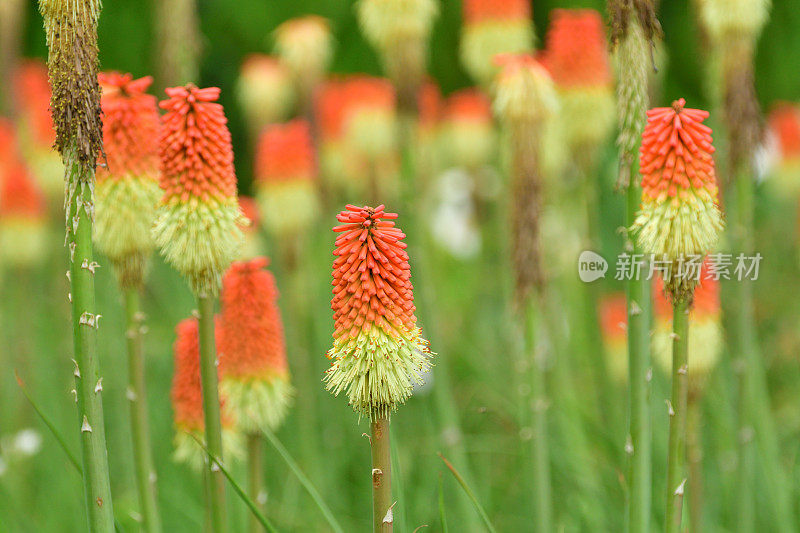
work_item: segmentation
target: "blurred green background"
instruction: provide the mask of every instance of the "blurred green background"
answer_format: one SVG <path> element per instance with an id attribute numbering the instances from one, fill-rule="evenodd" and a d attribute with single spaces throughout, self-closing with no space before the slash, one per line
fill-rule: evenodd
<path id="1" fill-rule="evenodd" d="M 508 333 L 508 304 L 511 280 L 508 262 L 506 215 L 502 202 L 491 210 L 487 224 L 491 238 L 478 258 L 457 260 L 431 243 L 424 216 L 400 210 L 398 225 L 407 232 L 420 321 L 438 357 L 433 384 L 415 395 L 393 420 L 396 455 L 397 532 L 409 533 L 422 524 L 441 532 L 439 490 L 451 532 L 479 532 L 475 513 L 435 453 L 441 451 L 463 470 L 499 531 L 531 531 L 529 487 L 520 467 L 528 429 L 518 425 L 519 366 Z M 86 528 L 80 479 L 18 391 L 12 372 L 16 369 L 75 452 L 78 448 L 74 405 L 71 400 L 71 346 L 64 253 L 58 217 L 53 222 L 51 260 L 34 271 L 4 273 L 2 284 L 0 327 L 0 449 L 13 449 L 13 438 L 22 428 L 36 428 L 44 444 L 33 458 L 5 456 L 5 470 L 0 477 L 0 531 L 79 531 Z M 292 279 L 276 265 L 290 361 L 301 398 L 278 436 L 314 482 L 347 532 L 368 531 L 370 520 L 369 447 L 362 433 L 368 430 L 341 398 L 331 397 L 320 382 L 332 328 L 329 286 L 335 208 L 324 214 L 313 231 L 301 279 Z M 598 364 L 599 347 L 583 344 L 571 361 L 573 371 L 551 383 L 557 393 L 550 408 L 555 516 L 560 531 L 622 531 L 625 512 L 625 391 L 618 386 L 599 398 L 588 365 Z M 274 27 L 292 17 L 312 13 L 329 18 L 337 43 L 332 71 L 381 73 L 376 55 L 360 35 L 352 2 L 297 0 L 290 2 L 199 0 L 203 46 L 200 86 L 219 85 L 232 132 L 241 190 L 249 193 L 252 173 L 246 131 L 232 91 L 242 57 L 255 51 L 270 52 Z M 758 244 L 765 258 L 757 293 L 757 315 L 784 466 L 798 491 L 800 478 L 796 457 L 800 449 L 800 370 L 798 366 L 800 305 L 791 293 L 798 280 L 796 200 L 758 191 Z M 173 431 L 169 395 L 175 325 L 196 306 L 185 282 L 157 258 L 143 301 L 150 329 L 147 338 L 149 402 L 164 531 L 195 531 L 203 526 L 202 483 L 198 474 L 170 459 Z M 128 428 L 122 306 L 111 269 L 102 268 L 97 277 L 98 306 L 104 316 L 99 341 L 115 512 L 126 531 L 137 531 L 131 512 L 137 508 Z M 734 529 L 736 423 L 734 374 L 725 358 L 711 378 L 704 405 L 704 483 L 706 487 L 705 532 Z M 756 84 L 763 108 L 778 100 L 800 101 L 800 13 L 795 0 L 775 0 L 757 52 Z M 664 76 L 661 106 L 682 95 L 692 107 L 709 108 L 705 85 L 707 49 L 699 39 L 691 1 L 664 1 L 659 12 L 669 59 Z M 144 76 L 154 71 L 153 6 L 140 0 L 106 0 L 100 21 L 101 66 Z M 319 512 L 276 452 L 267 445 L 268 514 L 284 531 L 329 531 Z M 430 71 L 445 93 L 471 85 L 457 58 L 461 3 L 445 1 L 435 27 L 431 49 Z M 601 252 L 611 258 L 621 247 L 622 200 L 612 192 L 616 155 L 610 140 L 597 174 L 601 192 Z M 654 439 L 654 528 L 662 521 L 668 385 L 666 377 L 656 372 L 652 395 Z M 31 1 L 24 34 L 24 55 L 45 57 L 46 51 L 36 4 Z M 588 7 L 604 11 L 604 2 L 537 1 L 533 4 L 538 43 L 545 32 L 551 8 Z M 770 506 L 764 491 L 757 490 L 759 531 L 771 531 Z M 246 511 L 230 492 L 236 530 L 244 530 Z M 587 442 L 589 454 L 575 461 L 575 439 Z M 308 320 L 295 321 L 289 309 L 308 308 Z M 622 289 L 611 280 L 603 282 L 603 292 Z M 233 470 L 241 480 L 245 472 L 238 464 Z M 595 479 L 590 483 L 581 476 L 588 471 Z"/>

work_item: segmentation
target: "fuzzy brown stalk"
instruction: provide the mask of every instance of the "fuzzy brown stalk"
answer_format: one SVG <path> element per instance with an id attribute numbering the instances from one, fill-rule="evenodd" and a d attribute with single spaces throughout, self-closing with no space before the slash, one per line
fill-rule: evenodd
<path id="1" fill-rule="evenodd" d="M 197 9 L 197 0 L 154 0 L 155 4 L 156 30 L 158 46 L 157 83 L 161 89 L 198 81 L 199 69 L 199 58 L 201 50 L 201 39 Z"/>
<path id="2" fill-rule="evenodd" d="M 513 166 L 511 219 L 512 227 L 512 261 L 515 279 L 515 303 L 518 310 L 524 312 L 532 295 L 541 290 L 543 282 L 539 234 L 541 207 L 541 188 L 542 178 L 539 163 L 539 148 L 538 137 L 529 133 L 538 130 L 537 125 L 527 124 L 516 124 L 511 127 L 510 135 L 513 146 Z"/>

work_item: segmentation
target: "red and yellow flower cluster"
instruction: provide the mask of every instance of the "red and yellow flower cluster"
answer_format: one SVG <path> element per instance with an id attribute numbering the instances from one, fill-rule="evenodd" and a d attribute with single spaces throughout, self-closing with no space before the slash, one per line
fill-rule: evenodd
<path id="1" fill-rule="evenodd" d="M 335 242 L 333 273 L 334 344 L 327 354 L 333 364 L 326 374 L 327 388 L 335 394 L 345 391 L 354 410 L 363 416 L 385 418 L 411 395 L 414 384 L 422 382 L 423 375 L 430 367 L 430 351 L 417 326 L 406 244 L 402 240 L 405 236 L 394 224 L 397 214 L 386 212 L 383 204 L 375 208 L 349 205 L 336 217 L 341 224 L 333 229 L 339 234 Z"/>

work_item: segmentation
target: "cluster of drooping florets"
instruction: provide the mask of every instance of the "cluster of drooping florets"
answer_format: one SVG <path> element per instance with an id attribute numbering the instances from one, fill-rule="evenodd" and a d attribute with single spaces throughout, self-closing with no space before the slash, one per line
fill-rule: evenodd
<path id="1" fill-rule="evenodd" d="M 171 392 L 171 398 L 176 432 L 174 458 L 179 461 L 185 462 L 195 468 L 201 469 L 207 457 L 206 453 L 196 441 L 204 442 L 205 423 L 203 410 L 202 391 L 200 368 L 199 327 L 197 319 L 190 318 L 182 321 L 176 326 L 176 340 L 174 344 L 174 371 Z M 240 456 L 242 452 L 242 441 L 235 429 L 235 420 L 222 399 L 221 404 L 223 446 L 225 456 Z"/>
<path id="2" fill-rule="evenodd" d="M 155 241 L 168 261 L 187 278 L 194 292 L 199 295 L 216 294 L 219 290 L 221 275 L 238 255 L 243 238 L 240 225 L 246 223 L 238 204 L 230 136 L 222 106 L 216 102 L 221 91 L 217 88 L 199 88 L 191 85 L 167 89 L 168 99 L 159 104 L 165 111 L 160 145 L 161 171 L 160 184 L 164 194 L 158 209 L 153 234 Z"/>
<path id="3" fill-rule="evenodd" d="M 256 138 L 259 132 L 267 125 L 285 119 L 294 105 L 295 96 L 290 71 L 286 66 L 275 58 L 261 54 L 253 54 L 246 58 L 241 67 L 236 88 L 236 94 L 248 125 L 251 138 Z"/>
<path id="4" fill-rule="evenodd" d="M 273 275 L 263 268 L 269 263 L 265 257 L 258 257 L 249 261 L 234 262 L 224 277 L 221 298 L 222 309 L 218 324 L 218 348 L 221 379 L 220 392 L 226 403 L 226 407 L 235 418 L 237 427 L 246 433 L 257 433 L 263 429 L 274 430 L 283 420 L 291 403 L 293 392 L 289 377 L 282 323 L 277 305 L 278 293 Z"/>
<path id="5" fill-rule="evenodd" d="M 278 239 L 297 239 L 317 217 L 320 209 L 316 185 L 317 172 L 309 123 L 299 118 L 288 123 L 272 125 L 263 131 L 258 142 L 255 163 L 255 172 L 257 199 L 265 228 Z"/>
<path id="6" fill-rule="evenodd" d="M 295 79 L 299 92 L 309 98 L 317 86 L 322 81 L 331 61 L 333 52 L 333 42 L 328 21 L 321 17 L 312 15 L 289 20 L 280 25 L 275 31 L 275 52 L 292 73 Z"/>
<path id="7" fill-rule="evenodd" d="M 648 122 L 643 134 L 640 156 L 640 172 L 642 176 L 642 204 L 632 229 L 636 232 L 637 240 L 645 253 L 654 254 L 657 259 L 674 263 L 664 276 L 668 291 L 674 298 L 690 294 L 696 282 L 679 275 L 679 263 L 688 261 L 694 256 L 703 256 L 716 244 L 723 227 L 723 218 L 718 203 L 718 188 L 713 157 L 711 130 L 701 122 L 709 116 L 707 111 L 685 108 L 685 100 L 679 99 L 673 106 L 648 110 Z"/>
<path id="8" fill-rule="evenodd" d="M 37 60 L 25 60 L 19 64 L 14 73 L 13 82 L 14 99 L 17 104 L 17 121 L 21 152 L 32 172 L 52 204 L 59 205 L 63 201 L 64 189 L 64 168 L 58 153 L 52 148 L 55 141 L 55 131 L 49 109 L 51 95 L 46 65 Z"/>
<path id="9" fill-rule="evenodd" d="M 701 267 L 698 284 L 694 292 L 692 306 L 689 312 L 690 327 L 688 341 L 690 355 L 687 370 L 689 378 L 690 394 L 698 395 L 702 393 L 705 381 L 720 359 L 723 346 L 723 332 L 722 328 L 719 289 L 719 281 L 710 273 L 708 259 Z M 654 290 L 655 304 L 655 325 L 652 341 L 654 360 L 669 375 L 671 371 L 673 337 L 672 332 L 673 309 L 664 290 L 664 284 L 662 278 L 656 278 Z"/>
<path id="10" fill-rule="evenodd" d="M 0 118 L 0 263 L 9 268 L 28 268 L 42 263 L 47 251 L 47 215 L 44 195 L 21 158 L 14 129 L 11 123 Z"/>
<path id="11" fill-rule="evenodd" d="M 158 183 L 159 165 L 158 150 L 159 118 L 155 97 L 145 93 L 152 80 L 148 77 L 134 80 L 131 75 L 112 72 L 98 75 L 102 93 L 101 104 L 104 115 L 104 156 L 100 157 L 96 186 L 94 240 L 98 248 L 112 262 L 122 286 L 135 286 L 142 283 L 145 262 L 154 247 L 151 235 L 151 229 L 160 195 Z"/>
<path id="12" fill-rule="evenodd" d="M 560 122 L 562 126 L 565 141 L 573 153 L 590 152 L 609 137 L 615 121 L 615 105 L 611 72 L 602 18 L 597 11 L 585 9 L 573 10 L 557 9 L 552 12 L 552 17 L 546 38 L 546 46 L 541 62 L 550 72 L 558 90 L 561 103 Z"/>
<path id="13" fill-rule="evenodd" d="M 472 78 L 484 87 L 489 87 L 498 71 L 498 67 L 493 61 L 496 55 L 503 53 L 515 54 L 532 51 L 534 32 L 531 17 L 531 3 L 526 0 L 463 0 L 463 23 L 460 48 L 461 61 Z"/>
<path id="14" fill-rule="evenodd" d="M 443 147 L 446 152 L 448 163 L 464 167 L 469 170 L 473 170 L 485 165 L 490 161 L 495 150 L 496 138 L 491 110 L 491 102 L 484 93 L 476 89 L 464 89 L 451 94 L 446 100 L 441 134 Z"/>
<path id="15" fill-rule="evenodd" d="M 402 240 L 405 236 L 392 221 L 398 215 L 386 212 L 383 205 L 373 208 L 348 205 L 336 218 L 341 224 L 333 229 L 337 234 L 333 275 L 334 345 L 327 353 L 333 364 L 326 374 L 327 388 L 335 394 L 345 391 L 354 410 L 370 419 L 387 417 L 411 395 L 414 384 L 422 382 L 422 376 L 430 367 L 430 351 L 417 326 L 406 244 Z"/>

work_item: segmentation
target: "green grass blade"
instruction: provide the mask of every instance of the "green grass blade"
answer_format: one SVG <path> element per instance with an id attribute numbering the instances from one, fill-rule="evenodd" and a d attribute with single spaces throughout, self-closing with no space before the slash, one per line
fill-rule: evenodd
<path id="1" fill-rule="evenodd" d="M 468 497 L 472 502 L 487 529 L 491 533 L 497 533 L 496 530 L 490 521 L 487 514 L 472 490 L 467 484 L 461 475 L 456 469 L 441 453 L 436 453 L 440 457 L 456 479 Z"/>
<path id="2" fill-rule="evenodd" d="M 441 525 L 441 529 L 442 533 L 448 533 L 448 530 L 446 516 L 446 510 L 444 502 L 443 477 L 441 472 L 439 476 L 438 491 L 438 500 L 439 510 Z"/>
<path id="3" fill-rule="evenodd" d="M 18 385 L 26 398 L 42 421 L 51 433 L 79 475 L 83 476 L 83 469 L 80 463 L 74 454 L 70 450 L 61 434 L 57 430 L 54 425 L 40 408 L 28 391 L 24 382 L 15 369 L 15 377 Z M 117 533 L 121 533 L 124 531 L 120 523 L 114 517 L 114 528 Z"/>
<path id="4" fill-rule="evenodd" d="M 81 465 L 77 458 L 68 447 L 64 439 L 57 430 L 54 425 L 36 403 L 28 391 L 25 384 L 17 372 L 15 370 L 15 375 L 18 385 L 26 398 L 42 421 L 46 426 L 68 458 L 70 462 L 75 468 L 80 475 L 83 475 L 83 470 Z"/>
<path id="5" fill-rule="evenodd" d="M 226 478 L 236 493 L 247 506 L 263 527 L 270 533 L 278 533 L 278 531 L 260 511 L 258 507 L 235 480 L 216 455 L 212 454 L 206 446 L 196 436 L 191 435 L 209 456 L 217 466 Z"/>
<path id="6" fill-rule="evenodd" d="M 343 529 L 334 516 L 331 511 L 307 476 L 303 473 L 288 451 L 271 431 L 263 429 L 262 432 L 282 457 L 319 508 L 332 530 L 336 533 L 344 533 Z"/>

